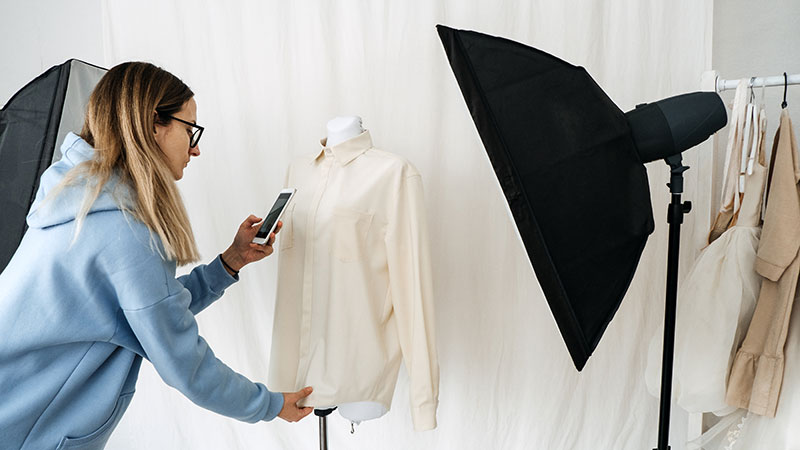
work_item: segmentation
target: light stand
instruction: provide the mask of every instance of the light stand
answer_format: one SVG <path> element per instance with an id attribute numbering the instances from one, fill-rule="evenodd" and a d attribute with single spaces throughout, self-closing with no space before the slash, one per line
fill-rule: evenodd
<path id="1" fill-rule="evenodd" d="M 690 168 L 682 164 L 681 153 L 665 158 L 666 163 L 671 167 L 671 176 L 669 185 L 672 200 L 668 208 L 669 239 L 664 327 L 659 425 L 657 450 L 671 450 L 668 444 L 669 436 L 670 413 L 672 394 L 673 365 L 678 277 L 680 237 L 680 226 L 683 222 L 683 215 L 691 211 L 691 205 L 689 201 L 681 203 L 681 195 L 683 191 L 683 173 Z"/>
<path id="2" fill-rule="evenodd" d="M 630 284 L 649 235 L 654 231 L 649 185 L 643 164 L 664 159 L 671 168 L 670 192 L 673 198 L 668 211 L 669 239 L 660 418 L 658 450 L 668 450 L 680 236 L 680 225 L 692 206 L 681 202 L 684 170 L 680 153 L 705 141 L 728 122 L 726 108 L 717 92 L 691 92 L 640 105 L 620 117 L 620 110 L 584 69 L 525 44 L 468 30 L 457 30 L 438 24 L 437 29 L 450 64 L 500 184 L 532 266 L 577 370 L 582 370 L 616 312 Z M 595 212 L 611 196 L 617 203 L 594 216 L 596 234 L 584 235 L 586 210 Z M 586 289 L 588 279 L 592 281 L 599 289 Z M 595 185 L 599 188 L 590 190 L 580 188 Z"/>

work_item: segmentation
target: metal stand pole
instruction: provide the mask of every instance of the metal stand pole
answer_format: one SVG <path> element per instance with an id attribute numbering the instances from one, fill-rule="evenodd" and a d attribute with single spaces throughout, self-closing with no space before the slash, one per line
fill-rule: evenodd
<path id="1" fill-rule="evenodd" d="M 680 226 L 683 221 L 683 215 L 691 210 L 691 202 L 681 203 L 681 194 L 683 190 L 683 174 L 689 167 L 682 165 L 681 154 L 669 157 L 665 161 L 671 166 L 671 179 L 668 185 L 673 199 L 668 207 L 669 239 L 665 311 L 661 385 L 660 412 L 658 438 L 658 446 L 656 450 L 671 450 L 668 444 L 669 436 L 670 412 L 672 397 L 673 363 L 678 277 L 680 235 Z"/>
<path id="2" fill-rule="evenodd" d="M 331 414 L 336 408 L 336 407 L 328 409 L 315 409 L 314 414 L 319 417 L 319 428 L 320 450 L 328 450 L 327 435 L 327 416 Z"/>

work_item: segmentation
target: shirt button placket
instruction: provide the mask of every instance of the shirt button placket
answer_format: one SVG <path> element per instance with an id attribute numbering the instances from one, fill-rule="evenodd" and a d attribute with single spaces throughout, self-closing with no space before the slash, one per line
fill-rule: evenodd
<path id="1" fill-rule="evenodd" d="M 313 297 L 313 269 L 315 242 L 315 227 L 318 208 L 327 186 L 333 162 L 333 158 L 328 149 L 326 149 L 324 158 L 319 168 L 319 181 L 310 206 L 306 229 L 307 233 L 304 259 L 303 290 L 300 344 L 300 355 L 296 384 L 297 389 L 305 386 L 310 363 L 310 356 Z"/>

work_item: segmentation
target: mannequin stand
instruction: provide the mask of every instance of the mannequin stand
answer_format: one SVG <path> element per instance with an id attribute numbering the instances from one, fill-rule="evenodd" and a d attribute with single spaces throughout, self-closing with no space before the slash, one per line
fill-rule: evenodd
<path id="1" fill-rule="evenodd" d="M 319 428 L 320 450 L 328 450 L 327 439 L 327 416 L 331 414 L 337 408 L 335 407 L 328 409 L 315 409 L 314 414 L 319 417 Z"/>
<path id="2" fill-rule="evenodd" d="M 669 436 L 670 411 L 672 398 L 672 386 L 677 292 L 680 237 L 680 226 L 683 221 L 683 215 L 691 210 L 691 202 L 681 203 L 681 194 L 683 190 L 683 174 L 689 167 L 683 166 L 680 154 L 664 159 L 671 168 L 671 177 L 669 185 L 672 200 L 668 208 L 669 238 L 666 293 L 663 348 L 660 403 L 660 412 L 658 436 L 658 446 L 656 450 L 671 450 L 668 444 Z"/>

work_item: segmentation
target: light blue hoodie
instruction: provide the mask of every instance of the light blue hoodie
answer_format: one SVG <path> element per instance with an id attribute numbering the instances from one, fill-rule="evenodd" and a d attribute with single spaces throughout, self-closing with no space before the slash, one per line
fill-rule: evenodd
<path id="1" fill-rule="evenodd" d="M 69 134 L 62 147 L 63 159 L 46 170 L 27 221 L 29 228 L 7 268 L 0 275 L 0 449 L 102 449 L 133 396 L 142 356 L 149 360 L 165 382 L 202 407 L 247 422 L 274 419 L 283 406 L 283 394 L 270 392 L 263 384 L 252 382 L 220 362 L 199 334 L 194 316 L 220 297 L 226 288 L 238 280 L 228 275 L 218 258 L 209 264 L 196 267 L 190 274 L 175 279 L 176 262 L 164 260 L 153 248 L 148 227 L 121 211 L 118 204 L 131 203 L 124 187 L 113 180 L 108 183 L 87 216 L 76 242 L 72 244 L 76 214 L 84 196 L 84 186 L 70 187 L 43 205 L 44 196 L 59 183 L 69 169 L 90 158 L 94 150 L 78 136 Z"/>

